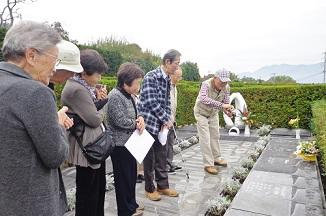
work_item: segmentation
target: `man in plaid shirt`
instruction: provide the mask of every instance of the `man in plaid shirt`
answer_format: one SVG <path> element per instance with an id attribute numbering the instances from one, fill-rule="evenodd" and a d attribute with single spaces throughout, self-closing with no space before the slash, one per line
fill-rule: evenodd
<path id="1" fill-rule="evenodd" d="M 159 132 L 165 128 L 171 128 L 173 125 L 171 121 L 170 83 L 169 75 L 174 74 L 179 66 L 181 54 L 176 50 L 171 49 L 165 54 L 162 60 L 162 65 L 154 70 L 147 73 L 144 78 L 140 95 L 140 99 L 138 106 L 139 115 L 143 116 L 146 124 L 146 129 L 153 137 L 156 140 L 143 161 L 144 167 L 145 189 L 145 194 L 150 200 L 157 201 L 161 199 L 160 193 L 161 194 L 177 198 L 178 194 L 174 189 L 169 188 L 168 177 L 168 173 L 166 167 L 167 161 L 166 146 L 164 146 L 159 142 L 158 137 Z M 154 182 L 154 170 L 155 172 L 155 178 L 157 185 L 157 191 Z"/>

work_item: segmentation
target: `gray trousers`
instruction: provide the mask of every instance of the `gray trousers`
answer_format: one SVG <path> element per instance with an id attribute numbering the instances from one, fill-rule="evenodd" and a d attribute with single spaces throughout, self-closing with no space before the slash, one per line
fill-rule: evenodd
<path id="1" fill-rule="evenodd" d="M 167 147 L 167 170 L 168 170 L 176 165 L 173 164 L 173 147 L 175 139 L 176 138 L 175 135 L 173 128 L 170 128 L 167 137 L 166 149 Z"/>
<path id="2" fill-rule="evenodd" d="M 150 149 L 145 158 L 143 162 L 144 168 L 145 190 L 148 192 L 154 192 L 155 190 L 154 179 L 154 171 L 155 173 L 155 180 L 157 184 L 157 188 L 162 189 L 164 189 L 169 188 L 168 177 L 168 173 L 166 167 L 167 161 L 166 146 L 162 146 L 162 145 L 159 141 L 157 135 L 151 134 L 152 136 L 155 140 L 153 145 Z"/>

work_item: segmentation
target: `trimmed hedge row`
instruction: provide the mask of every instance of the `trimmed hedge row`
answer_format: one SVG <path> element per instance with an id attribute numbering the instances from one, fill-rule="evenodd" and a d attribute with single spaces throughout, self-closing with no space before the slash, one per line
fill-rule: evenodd
<path id="1" fill-rule="evenodd" d="M 312 109 L 313 116 L 312 121 L 312 129 L 315 136 L 317 145 L 320 151 L 321 159 L 321 163 L 324 175 L 326 172 L 326 100 L 321 100 L 314 103 L 313 102 Z"/>
<path id="2" fill-rule="evenodd" d="M 311 104 L 312 102 L 326 97 L 326 85 L 282 85 L 280 86 L 263 86 L 231 87 L 231 92 L 240 92 L 243 96 L 251 113 L 255 115 L 254 120 L 254 126 L 258 127 L 263 124 L 269 124 L 275 127 L 281 127 L 288 128 L 288 121 L 292 118 L 296 118 L 298 112 L 300 119 L 300 128 L 311 128 L 310 121 L 312 117 Z M 183 84 L 178 87 L 178 100 L 177 121 L 179 125 L 195 123 L 195 120 L 193 114 L 193 108 L 199 90 L 199 86 L 194 87 Z M 221 114 L 220 117 L 220 124 L 223 125 L 224 121 Z"/>
<path id="3" fill-rule="evenodd" d="M 296 118 L 298 112 L 300 119 L 300 128 L 311 128 L 311 121 L 312 115 L 311 104 L 312 102 L 326 97 L 326 85 L 285 85 L 273 86 L 269 85 L 265 86 L 255 85 L 249 85 L 244 87 L 231 87 L 231 92 L 240 92 L 243 96 L 249 108 L 250 112 L 255 115 L 254 120 L 254 126 L 259 127 L 263 124 L 269 124 L 275 127 L 288 127 L 288 121 L 292 118 Z M 200 88 L 199 82 L 194 82 L 182 81 L 178 86 L 178 95 L 177 122 L 179 126 L 195 123 L 195 119 L 193 113 L 193 107 Z M 116 86 L 116 77 L 103 77 L 101 83 L 107 85 L 107 89 L 110 90 Z M 60 100 L 60 96 L 63 86 L 61 85 L 56 85 L 56 95 L 59 102 Z M 224 121 L 221 114 L 220 117 L 220 124 L 224 126 Z M 58 101 L 58 105 L 60 108 L 60 104 Z"/>

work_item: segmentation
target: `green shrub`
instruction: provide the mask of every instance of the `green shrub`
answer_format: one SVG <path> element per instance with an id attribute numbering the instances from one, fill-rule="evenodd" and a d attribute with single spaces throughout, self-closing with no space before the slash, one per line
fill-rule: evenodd
<path id="1" fill-rule="evenodd" d="M 312 122 L 312 126 L 313 132 L 316 138 L 317 145 L 320 151 L 322 169 L 324 169 L 322 171 L 325 176 L 326 172 L 326 100 L 321 100 L 314 103 L 313 102 L 312 109 L 313 115 Z"/>
<path id="2" fill-rule="evenodd" d="M 240 92 L 243 96 L 251 113 L 255 115 L 254 127 L 261 127 L 263 123 L 272 125 L 272 127 L 279 127 L 288 128 L 288 122 L 291 118 L 295 118 L 298 112 L 300 120 L 300 128 L 310 128 L 310 120 L 312 116 L 311 105 L 312 102 L 324 98 L 326 94 L 326 85 L 268 85 L 264 86 L 258 85 L 249 85 L 242 87 L 237 87 L 231 88 L 231 92 Z M 178 86 L 178 98 L 177 121 L 180 125 L 195 123 L 195 119 L 193 115 L 193 107 L 199 91 L 199 85 L 195 85 L 192 83 L 188 85 L 184 82 Z M 220 111 L 220 125 L 224 125 L 223 114 Z"/>
<path id="3" fill-rule="evenodd" d="M 296 118 L 298 113 L 300 120 L 300 128 L 311 128 L 311 121 L 312 115 L 311 104 L 312 102 L 326 97 L 326 85 L 248 85 L 241 87 L 235 87 L 231 88 L 231 92 L 240 92 L 243 96 L 251 113 L 255 115 L 254 127 L 259 127 L 265 124 L 269 124 L 273 127 L 281 127 L 288 128 L 288 121 L 292 118 Z M 179 126 L 196 123 L 193 113 L 193 108 L 200 89 L 200 82 L 181 81 L 177 88 L 178 88 L 178 103 L 176 120 Z M 101 82 L 103 84 L 107 85 L 108 92 L 109 91 L 116 86 L 116 77 L 103 76 Z M 59 102 L 60 100 L 60 95 L 63 87 L 59 84 L 56 88 L 56 96 Z M 223 126 L 224 122 L 222 113 L 220 111 L 220 125 Z"/>

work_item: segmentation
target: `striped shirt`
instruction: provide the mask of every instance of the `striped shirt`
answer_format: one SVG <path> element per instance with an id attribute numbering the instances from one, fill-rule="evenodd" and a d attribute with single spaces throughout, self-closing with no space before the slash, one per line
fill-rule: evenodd
<path id="1" fill-rule="evenodd" d="M 226 88 L 227 90 L 225 95 L 222 101 L 221 102 L 213 99 L 208 96 L 209 87 L 208 83 L 204 82 L 203 81 L 200 91 L 200 102 L 207 105 L 211 107 L 218 108 L 216 109 L 222 110 L 222 105 L 225 104 L 229 104 L 230 94 L 229 88 Z"/>

